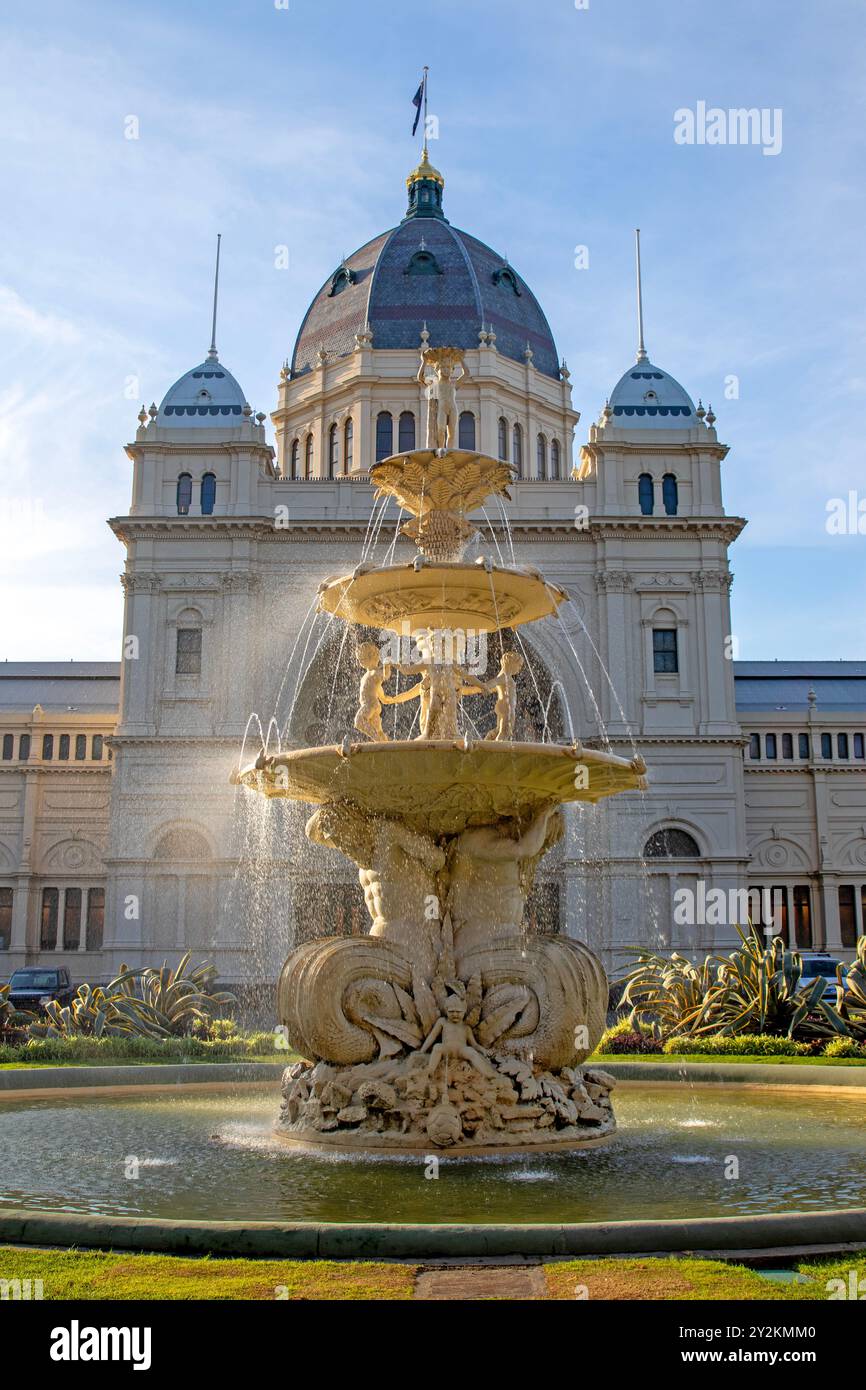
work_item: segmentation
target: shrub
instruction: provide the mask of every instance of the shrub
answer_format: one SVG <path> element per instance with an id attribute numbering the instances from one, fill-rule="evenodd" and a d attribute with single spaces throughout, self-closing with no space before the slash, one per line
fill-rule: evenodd
<path id="1" fill-rule="evenodd" d="M 866 1048 L 852 1037 L 841 1037 L 834 1039 L 827 1043 L 823 1050 L 823 1055 L 827 1057 L 842 1058 L 866 1058 Z"/>
<path id="2" fill-rule="evenodd" d="M 596 1051 L 603 1054 L 645 1054 L 660 1053 L 662 1049 L 662 1040 L 646 1030 L 634 1027 L 629 1020 L 625 1019 L 606 1031 L 601 1038 Z"/>
<path id="3" fill-rule="evenodd" d="M 670 1037 L 664 1044 L 664 1053 L 671 1055 L 694 1054 L 714 1056 L 739 1055 L 768 1056 L 787 1056 L 808 1055 L 812 1050 L 811 1045 L 797 1042 L 790 1038 L 776 1035 L 756 1034 L 728 1035 L 714 1034 L 698 1037 L 683 1035 Z"/>
<path id="4" fill-rule="evenodd" d="M 262 1033 L 245 1036 L 238 1035 L 222 1040 L 211 1040 L 192 1037 L 171 1037 L 160 1039 L 131 1036 L 98 1037 L 79 1035 L 64 1036 L 60 1035 L 33 1039 L 20 1046 L 0 1046 L 0 1062 L 36 1063 L 77 1062 L 84 1064 L 103 1061 L 119 1062 L 129 1061 L 178 1062 L 208 1060 L 223 1061 L 242 1060 L 248 1057 L 266 1055 L 274 1051 L 274 1034 Z"/>

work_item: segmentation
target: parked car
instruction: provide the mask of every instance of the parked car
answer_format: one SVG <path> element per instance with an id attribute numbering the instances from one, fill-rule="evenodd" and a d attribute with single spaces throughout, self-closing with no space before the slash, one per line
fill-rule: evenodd
<path id="1" fill-rule="evenodd" d="M 811 953 L 801 953 L 802 967 L 801 983 L 805 985 L 811 985 L 816 978 L 823 978 L 825 982 L 824 994 L 829 1000 L 835 1003 L 837 979 L 837 966 L 842 965 L 843 980 L 847 971 L 847 966 L 827 953 L 819 952 Z"/>
<path id="2" fill-rule="evenodd" d="M 14 971 L 10 979 L 9 1002 L 17 1009 L 38 1012 L 50 1001 L 55 1000 L 62 1006 L 70 1004 L 75 992 L 71 983 L 68 969 L 64 967 L 49 968 L 39 967 L 26 967 Z"/>

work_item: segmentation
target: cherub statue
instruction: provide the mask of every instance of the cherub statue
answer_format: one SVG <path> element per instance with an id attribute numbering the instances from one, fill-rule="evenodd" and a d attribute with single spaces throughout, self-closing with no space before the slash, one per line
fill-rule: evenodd
<path id="1" fill-rule="evenodd" d="M 456 396 L 456 383 L 469 377 L 462 360 L 462 351 L 454 348 L 425 348 L 421 351 L 421 362 L 416 380 L 426 386 L 427 412 L 426 437 L 426 449 L 435 449 L 440 453 L 453 447 L 457 437 L 458 415 Z"/>
<path id="2" fill-rule="evenodd" d="M 515 731 L 517 696 L 516 676 L 524 668 L 524 658 L 516 651 L 505 651 L 502 655 L 499 671 L 494 679 L 485 685 L 485 691 L 496 694 L 495 711 L 497 722 L 496 727 L 485 736 L 489 740 L 513 740 Z"/>
<path id="3" fill-rule="evenodd" d="M 497 1075 L 496 1070 L 479 1049 L 472 1028 L 465 1022 L 466 1002 L 455 994 L 450 994 L 445 1002 L 445 1017 L 440 1017 L 433 1026 L 419 1051 L 425 1052 L 432 1046 L 428 1067 L 429 1075 L 434 1074 L 443 1058 L 453 1058 L 467 1062 L 485 1076 L 493 1077 Z"/>
<path id="4" fill-rule="evenodd" d="M 384 682 L 391 677 L 391 665 L 382 663 L 379 649 L 373 642 L 365 642 L 358 645 L 357 660 L 365 671 L 360 683 L 359 694 L 359 706 L 354 719 L 354 729 L 375 741 L 388 741 L 382 726 L 382 704 L 391 702 L 383 689 Z"/>
<path id="5" fill-rule="evenodd" d="M 485 687 L 469 672 L 453 662 L 438 660 L 433 637 L 430 633 L 419 633 L 414 637 L 422 658 L 418 664 L 397 664 L 397 670 L 404 675 L 420 675 L 422 680 L 418 684 L 394 697 L 385 697 L 388 703 L 402 703 L 418 697 L 420 704 L 419 724 L 420 728 L 418 738 L 424 740 L 449 740 L 458 737 L 458 715 L 460 698 L 466 694 L 482 693 Z"/>

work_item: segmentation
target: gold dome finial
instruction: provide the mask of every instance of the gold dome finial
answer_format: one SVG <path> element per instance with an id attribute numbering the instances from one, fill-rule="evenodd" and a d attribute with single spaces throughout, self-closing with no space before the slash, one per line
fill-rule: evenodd
<path id="1" fill-rule="evenodd" d="M 407 177 L 406 184 L 409 189 L 414 182 L 424 179 L 435 182 L 444 189 L 444 176 L 430 163 L 426 139 L 425 138 L 420 162 Z"/>

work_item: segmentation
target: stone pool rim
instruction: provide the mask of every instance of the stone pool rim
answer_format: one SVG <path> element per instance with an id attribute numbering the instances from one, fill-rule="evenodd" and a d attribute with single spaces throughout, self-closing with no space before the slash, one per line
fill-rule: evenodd
<path id="1" fill-rule="evenodd" d="M 843 1253 L 866 1248 L 866 1208 L 594 1223 L 415 1223 L 214 1221 L 92 1215 L 0 1206 L 0 1243 L 198 1255 L 401 1260 L 562 1257 L 615 1255 L 718 1254 L 728 1258 L 765 1252 Z M 207 1092 L 276 1084 L 285 1063 L 194 1063 L 17 1069 L 0 1072 L 0 1102 L 152 1094 L 156 1091 Z M 603 1067 L 625 1086 L 682 1087 L 694 1082 L 765 1089 L 808 1088 L 866 1096 L 866 1069 L 848 1066 L 817 1067 L 753 1063 L 731 1064 L 714 1061 L 679 1065 L 672 1076 L 670 1063 L 605 1062 Z"/>
<path id="2" fill-rule="evenodd" d="M 0 1068 L 0 1105 L 5 1100 L 81 1098 L 101 1091 L 127 1095 L 157 1089 L 229 1089 L 239 1083 L 263 1085 L 279 1081 L 287 1061 L 271 1062 L 107 1064 Z M 733 1063 L 714 1059 L 698 1063 L 613 1061 L 606 1058 L 600 1064 L 588 1060 L 585 1066 L 597 1066 L 615 1077 L 619 1085 L 647 1084 L 677 1087 L 693 1083 L 766 1087 L 789 1087 L 866 1092 L 866 1068 L 841 1063 L 823 1066 L 753 1062 Z"/>
<path id="3" fill-rule="evenodd" d="M 721 1256 L 729 1258 L 762 1254 L 855 1252 L 866 1247 L 866 1207 L 846 1210 L 594 1223 L 469 1224 L 268 1222 L 180 1220 L 45 1212 L 26 1209 L 0 1209 L 0 1244 L 152 1252 L 192 1256 L 257 1257 L 292 1259 L 375 1259 L 425 1261 L 432 1259 L 658 1255 Z"/>

